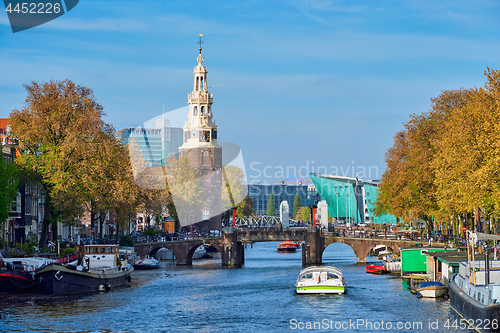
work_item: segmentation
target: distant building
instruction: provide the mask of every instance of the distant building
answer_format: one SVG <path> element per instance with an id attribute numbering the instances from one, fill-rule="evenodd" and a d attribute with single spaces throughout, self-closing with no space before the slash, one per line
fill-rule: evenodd
<path id="1" fill-rule="evenodd" d="M 188 120 L 184 127 L 184 143 L 179 149 L 179 154 L 186 157 L 189 162 L 200 174 L 204 194 L 201 207 L 193 207 L 189 205 L 182 205 L 188 207 L 180 207 L 176 204 L 180 225 L 185 226 L 197 223 L 199 228 L 209 230 L 220 230 L 221 223 L 222 149 L 217 140 L 218 128 L 213 117 L 213 95 L 208 91 L 207 76 L 207 68 L 203 65 L 204 59 L 202 55 L 200 46 L 197 60 L 198 64 L 194 69 L 193 91 L 188 96 L 189 111 Z M 174 203 L 176 202 L 175 193 L 173 193 Z"/>
<path id="2" fill-rule="evenodd" d="M 316 174 L 312 173 L 310 176 L 322 200 L 326 200 L 328 205 L 328 214 L 335 220 L 348 223 L 359 223 L 396 224 L 396 217 L 389 214 L 384 214 L 380 216 L 375 216 L 374 209 L 379 182 L 371 180 L 363 180 L 355 178 L 336 176 L 337 175 Z"/>
<path id="3" fill-rule="evenodd" d="M 18 186 L 18 196 L 12 201 L 9 214 L 9 219 L 3 223 L 0 232 L 0 237 L 3 241 L 25 243 L 27 238 L 34 235 L 38 235 L 43 217 L 43 200 L 44 196 L 42 187 L 39 183 L 28 180 Z M 14 149 L 11 143 L 10 131 L 7 124 L 8 118 L 0 118 L 0 143 L 2 150 L 2 156 L 7 163 L 13 163 L 16 156 L 19 152 Z"/>
<path id="4" fill-rule="evenodd" d="M 183 143 L 183 129 L 181 128 L 170 127 L 170 123 L 169 119 L 156 119 L 156 128 L 145 128 L 141 127 L 133 128 L 126 128 L 120 131 L 123 144 L 126 145 L 133 141 L 141 151 L 147 163 L 152 167 L 162 165 L 162 161 L 170 155 L 179 153 L 179 148 Z"/>
<path id="5" fill-rule="evenodd" d="M 316 205 L 320 200 L 318 193 L 313 185 L 289 185 L 283 184 L 269 185 L 253 184 L 248 186 L 248 195 L 253 199 L 253 208 L 256 212 L 257 217 L 267 215 L 267 206 L 271 192 L 274 196 L 274 205 L 276 214 L 279 214 L 280 208 L 281 201 L 288 201 L 290 215 L 293 211 L 295 195 L 299 194 L 302 207 Z M 295 216 L 290 216 L 290 219 L 295 219 Z"/>

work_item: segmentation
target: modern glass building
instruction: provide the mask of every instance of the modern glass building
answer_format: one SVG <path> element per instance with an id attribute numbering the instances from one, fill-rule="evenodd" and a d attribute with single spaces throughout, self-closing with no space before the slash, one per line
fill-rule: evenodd
<path id="1" fill-rule="evenodd" d="M 170 155 L 179 153 L 179 148 L 183 143 L 183 129 L 181 128 L 170 127 L 169 120 L 167 119 L 156 119 L 156 128 L 146 128 L 142 127 L 132 128 L 126 128 L 121 131 L 121 139 L 124 145 L 128 144 L 133 140 L 134 142 L 141 151 L 145 159 L 151 167 L 162 165 L 162 161 Z"/>
<path id="2" fill-rule="evenodd" d="M 279 216 L 279 209 L 282 201 L 288 201 L 290 215 L 293 212 L 295 195 L 298 193 L 301 201 L 301 206 L 305 206 L 316 205 L 320 199 L 318 193 L 312 185 L 287 185 L 283 184 L 271 185 L 266 185 L 257 184 L 253 185 L 248 185 L 248 195 L 253 199 L 253 208 L 256 212 L 256 216 L 263 216 L 267 215 L 267 207 L 270 194 L 273 193 L 274 197 L 275 216 Z M 291 220 L 295 217 L 290 216 Z"/>
<path id="3" fill-rule="evenodd" d="M 374 211 L 374 205 L 376 200 L 377 190 L 379 183 L 376 181 L 322 174 L 317 174 L 311 173 L 310 176 L 322 200 L 326 200 L 328 205 L 328 212 L 330 217 L 334 218 L 338 221 L 342 221 L 348 223 L 358 223 L 397 224 L 396 217 L 390 214 L 386 214 L 379 216 L 375 216 Z"/>

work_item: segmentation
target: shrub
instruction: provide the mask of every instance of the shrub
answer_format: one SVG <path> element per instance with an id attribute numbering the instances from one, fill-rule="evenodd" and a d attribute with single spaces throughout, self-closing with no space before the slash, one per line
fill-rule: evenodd
<path id="1" fill-rule="evenodd" d="M 133 246 L 134 242 L 133 238 L 130 236 L 126 235 L 122 235 L 121 237 L 120 235 L 120 243 L 119 241 L 120 246 Z"/>

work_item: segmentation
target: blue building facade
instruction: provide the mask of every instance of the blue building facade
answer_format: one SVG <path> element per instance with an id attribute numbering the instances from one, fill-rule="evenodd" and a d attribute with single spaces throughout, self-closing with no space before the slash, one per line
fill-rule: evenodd
<path id="1" fill-rule="evenodd" d="M 397 224 L 397 220 L 395 216 L 389 214 L 385 214 L 376 216 L 374 213 L 374 209 L 377 196 L 377 190 L 379 182 L 371 180 L 362 180 L 354 178 L 312 173 L 310 176 L 322 200 L 326 200 L 328 205 L 328 210 L 329 216 L 340 222 L 353 223 Z"/>
<path id="2" fill-rule="evenodd" d="M 257 217 L 267 215 L 267 206 L 271 192 L 274 196 L 274 208 L 276 216 L 279 216 L 279 209 L 282 201 L 288 201 L 290 214 L 295 209 L 293 208 L 295 196 L 298 193 L 301 201 L 301 206 L 308 206 L 315 205 L 319 202 L 320 197 L 314 186 L 310 185 L 287 185 L 283 184 L 269 185 L 256 184 L 254 185 L 248 185 L 248 195 L 253 199 L 253 208 L 256 212 Z M 295 218 L 290 215 L 291 220 Z"/>

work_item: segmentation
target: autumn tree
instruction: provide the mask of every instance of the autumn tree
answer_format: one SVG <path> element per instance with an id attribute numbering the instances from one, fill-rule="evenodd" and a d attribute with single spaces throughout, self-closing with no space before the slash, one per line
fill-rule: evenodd
<path id="1" fill-rule="evenodd" d="M 46 195 L 44 220 L 43 220 L 39 244 L 45 245 L 49 226 L 59 220 L 71 220 L 82 213 L 84 201 L 91 200 L 101 201 L 94 195 L 108 185 L 102 185 L 113 176 L 113 172 L 103 164 L 109 163 L 110 158 L 102 160 L 102 155 L 97 154 L 103 143 L 103 137 L 111 139 L 114 129 L 102 120 L 103 108 L 96 100 L 91 89 L 66 80 L 41 83 L 33 82 L 24 85 L 27 95 L 23 108 L 13 110 L 10 115 L 10 124 L 13 135 L 18 141 L 21 154 L 15 161 L 21 168 L 31 171 L 35 179 L 42 183 Z M 94 183 L 103 169 L 110 176 L 102 182 Z M 56 238 L 58 230 L 53 230 Z"/>
<path id="2" fill-rule="evenodd" d="M 463 101 L 466 90 L 444 91 L 440 96 L 432 100 L 433 104 L 431 111 L 420 115 L 412 115 L 410 121 L 405 124 L 405 129 L 397 133 L 394 138 L 394 144 L 386 154 L 387 168 L 382 177 L 378 193 L 378 198 L 375 211 L 379 214 L 388 212 L 405 221 L 417 223 L 424 220 L 427 230 L 434 230 L 433 222 L 440 210 L 437 199 L 436 182 L 436 177 L 433 163 L 436 158 L 436 151 L 442 135 L 442 129 L 452 109 Z"/>
<path id="3" fill-rule="evenodd" d="M 240 167 L 232 165 L 225 165 L 222 167 L 223 177 L 223 184 L 221 190 L 221 211 L 223 212 L 227 210 L 232 207 L 237 206 L 246 199 L 247 189 L 245 182 L 245 173 Z"/>
<path id="4" fill-rule="evenodd" d="M 302 212 L 305 207 L 301 207 L 296 211 L 298 212 L 294 215 L 294 219 L 298 221 L 302 221 Z"/>
<path id="5" fill-rule="evenodd" d="M 459 223 L 472 228 L 472 216 L 477 224 L 481 217 L 486 220 L 493 219 L 500 214 L 500 177 L 497 171 L 500 167 L 500 72 L 488 68 L 485 72 L 486 80 L 485 87 L 447 91 L 432 99 L 432 107 L 429 112 L 413 116 L 405 125 L 405 129 L 396 134 L 393 145 L 386 154 L 387 169 L 382 177 L 377 197 L 376 210 L 378 214 L 387 212 L 407 221 L 426 221 L 428 229 L 432 230 L 434 222 L 443 226 L 446 231 L 451 223 L 455 231 L 459 231 Z"/>
<path id="6" fill-rule="evenodd" d="M 167 160 L 163 169 L 164 178 L 166 182 L 165 188 L 167 189 L 172 201 L 175 206 L 175 210 L 182 227 L 190 222 L 189 217 L 195 211 L 201 211 L 203 204 L 203 200 L 205 193 L 201 183 L 202 179 L 199 171 L 190 164 L 186 156 L 182 155 L 177 159 L 175 155 L 171 155 Z"/>

